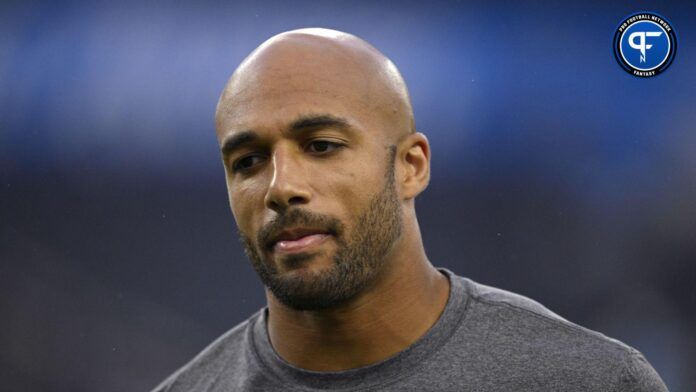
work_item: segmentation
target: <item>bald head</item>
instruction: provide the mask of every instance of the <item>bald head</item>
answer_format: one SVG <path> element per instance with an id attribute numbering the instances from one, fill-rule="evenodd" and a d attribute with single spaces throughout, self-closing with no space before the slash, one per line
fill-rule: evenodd
<path id="1" fill-rule="evenodd" d="M 224 89 L 219 101 L 216 113 L 216 124 L 219 138 L 232 127 L 251 127 L 250 108 L 256 113 L 260 110 L 266 113 L 295 111 L 309 113 L 325 112 L 324 104 L 328 103 L 354 116 L 353 120 L 361 123 L 377 136 L 385 137 L 385 142 L 392 144 L 404 136 L 415 131 L 412 110 L 406 86 L 398 70 L 392 62 L 367 42 L 350 34 L 328 29 L 312 28 L 290 31 L 276 35 L 265 42 L 250 54 L 235 71 Z"/>

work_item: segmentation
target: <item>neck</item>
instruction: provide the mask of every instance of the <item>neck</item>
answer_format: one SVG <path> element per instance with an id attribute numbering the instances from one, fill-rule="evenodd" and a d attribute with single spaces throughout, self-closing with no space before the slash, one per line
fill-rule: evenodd
<path id="1" fill-rule="evenodd" d="M 337 371 L 366 366 L 383 360 L 405 349 L 426 333 L 435 323 L 444 309 L 449 295 L 449 283 L 447 278 L 434 268 L 427 259 L 416 227 L 417 241 L 409 241 L 407 234 L 396 245 L 385 268 L 371 287 L 350 302 L 340 307 L 318 311 L 298 311 L 283 305 L 267 290 L 269 314 L 268 330 L 273 347 L 284 360 L 297 367 L 315 371 Z"/>

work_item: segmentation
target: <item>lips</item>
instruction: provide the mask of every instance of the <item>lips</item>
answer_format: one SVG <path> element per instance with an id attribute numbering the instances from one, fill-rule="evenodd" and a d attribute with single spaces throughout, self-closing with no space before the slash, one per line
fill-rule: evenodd
<path id="1" fill-rule="evenodd" d="M 282 231 L 271 239 L 268 244 L 268 249 L 278 252 L 294 252 L 301 251 L 318 244 L 327 239 L 330 235 L 328 232 L 316 229 L 300 228 L 295 228 Z"/>

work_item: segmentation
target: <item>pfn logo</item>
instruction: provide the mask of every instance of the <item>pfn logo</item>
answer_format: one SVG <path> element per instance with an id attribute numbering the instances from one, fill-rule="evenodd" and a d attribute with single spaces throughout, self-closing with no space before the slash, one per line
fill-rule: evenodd
<path id="1" fill-rule="evenodd" d="M 628 41 L 631 48 L 635 49 L 640 50 L 641 54 L 640 58 L 640 62 L 645 63 L 646 49 L 651 49 L 653 45 L 651 44 L 646 44 L 646 37 L 660 37 L 663 33 L 659 31 L 650 31 L 644 32 L 634 32 L 629 36 Z M 635 40 L 637 37 L 640 40 L 638 44 L 636 44 Z"/>
<path id="2" fill-rule="evenodd" d="M 614 43 L 614 51 L 618 62 L 625 70 L 635 76 L 644 77 L 654 76 L 662 72 L 672 63 L 676 50 L 676 35 L 670 23 L 660 16 L 653 13 L 644 12 L 629 16 L 620 24 L 615 34 Z"/>

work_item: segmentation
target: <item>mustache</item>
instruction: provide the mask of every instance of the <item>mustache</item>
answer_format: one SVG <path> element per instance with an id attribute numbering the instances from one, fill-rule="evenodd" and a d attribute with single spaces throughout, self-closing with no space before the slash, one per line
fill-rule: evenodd
<path id="1" fill-rule="evenodd" d="M 271 245 L 271 239 L 275 237 L 285 230 L 297 227 L 302 227 L 324 231 L 338 238 L 343 234 L 344 227 L 340 220 L 334 217 L 327 215 L 315 213 L 297 208 L 283 213 L 279 214 L 270 221 L 262 226 L 257 235 L 257 243 L 266 249 L 270 249 Z"/>

